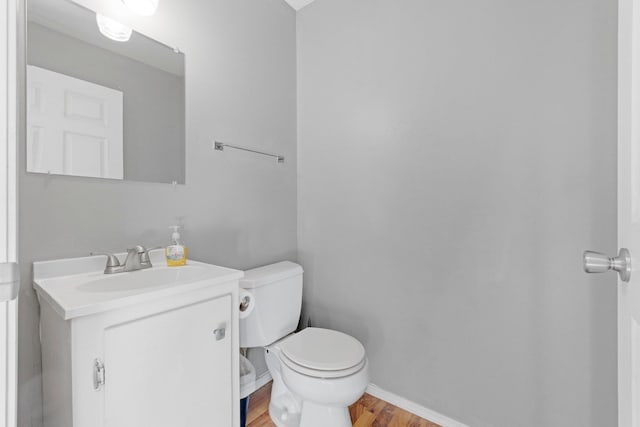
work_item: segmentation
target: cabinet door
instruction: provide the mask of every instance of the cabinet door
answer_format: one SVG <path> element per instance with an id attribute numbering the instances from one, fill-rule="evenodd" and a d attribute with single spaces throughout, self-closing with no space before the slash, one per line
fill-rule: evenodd
<path id="1" fill-rule="evenodd" d="M 111 327 L 105 330 L 105 427 L 231 427 L 233 406 L 232 397 L 232 340 L 230 328 L 232 296 L 225 296 Z"/>

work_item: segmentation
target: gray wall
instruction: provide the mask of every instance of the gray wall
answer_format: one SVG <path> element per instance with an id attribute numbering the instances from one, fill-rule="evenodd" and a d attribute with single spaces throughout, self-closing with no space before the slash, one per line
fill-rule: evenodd
<path id="1" fill-rule="evenodd" d="M 613 276 L 584 276 L 579 255 L 587 247 L 615 253 L 616 3 L 603 0 L 488 0 L 483 2 L 418 0 L 319 0 L 298 13 L 298 107 L 299 122 L 298 254 L 305 268 L 305 316 L 314 324 L 350 332 L 367 346 L 374 384 L 476 427 L 491 426 L 610 426 L 616 424 L 615 283 Z M 95 249 L 120 250 L 134 243 L 165 244 L 170 223 L 185 222 L 185 239 L 194 258 L 242 269 L 296 256 L 296 89 L 295 14 L 280 0 L 191 0 L 163 3 L 154 19 L 141 20 L 138 28 L 166 43 L 179 46 L 187 54 L 187 186 L 176 186 L 26 174 L 23 149 L 20 181 L 20 255 L 24 277 L 20 300 L 19 427 L 41 426 L 41 388 L 38 307 L 30 282 L 32 261 L 82 255 Z M 288 162 L 281 166 L 248 153 L 211 151 L 213 138 L 285 154 Z"/>
<path id="2" fill-rule="evenodd" d="M 296 258 L 296 176 L 295 12 L 280 0 L 188 0 L 179 2 L 163 1 L 155 17 L 142 19 L 136 27 L 158 40 L 181 47 L 187 59 L 186 185 L 174 188 L 170 185 L 25 174 L 24 148 L 22 152 L 20 183 L 20 256 L 23 278 L 20 300 L 19 353 L 19 427 L 41 426 L 41 374 L 38 329 L 39 308 L 31 284 L 31 265 L 33 261 L 85 255 L 92 250 L 119 251 L 138 242 L 150 246 L 168 243 L 170 233 L 167 226 L 181 220 L 185 225 L 184 237 L 192 259 L 243 269 L 281 260 Z M 288 160 L 283 164 L 248 153 L 211 150 L 212 139 L 251 146 L 285 155 Z M 85 4 L 106 5 L 98 0 L 85 0 Z"/>
<path id="3" fill-rule="evenodd" d="M 185 133 L 184 78 L 102 48 L 89 44 L 29 21 L 27 63 L 124 92 L 124 176 L 126 180 L 185 184 L 185 150 L 184 137 Z M 167 49 L 167 55 L 174 55 L 173 51 Z"/>
<path id="4" fill-rule="evenodd" d="M 297 14 L 298 67 L 299 257 L 305 269 L 305 310 L 312 324 L 339 329 L 360 338 L 367 350 L 374 384 L 475 427 L 616 426 L 616 283 L 613 275 L 587 276 L 581 270 L 581 252 L 589 247 L 616 253 L 616 2 L 604 0 L 488 0 L 479 2 L 456 0 L 318 0 Z"/>

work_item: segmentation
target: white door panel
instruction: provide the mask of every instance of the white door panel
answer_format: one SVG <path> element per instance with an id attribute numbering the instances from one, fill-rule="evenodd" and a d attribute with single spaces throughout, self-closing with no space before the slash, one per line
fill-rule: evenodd
<path id="1" fill-rule="evenodd" d="M 123 92 L 33 66 L 28 66 L 28 77 L 27 170 L 31 172 L 123 179 Z"/>
<path id="2" fill-rule="evenodd" d="M 109 152 L 106 138 L 69 132 L 63 132 L 63 149 L 62 170 L 65 175 L 92 176 L 98 176 L 103 177 L 107 176 L 107 165 L 109 157 Z"/>

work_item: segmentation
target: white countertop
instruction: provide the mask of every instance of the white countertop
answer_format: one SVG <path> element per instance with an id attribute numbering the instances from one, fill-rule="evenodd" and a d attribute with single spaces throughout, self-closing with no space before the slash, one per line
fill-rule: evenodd
<path id="1" fill-rule="evenodd" d="M 212 286 L 240 279 L 245 273 L 241 271 L 188 260 L 187 265 L 178 267 L 167 267 L 164 255 L 164 251 L 161 249 L 149 252 L 153 268 L 138 271 L 105 275 L 103 271 L 107 259 L 103 256 L 97 256 L 38 262 L 34 262 L 34 286 L 40 298 L 48 302 L 59 315 L 65 320 L 129 306 L 155 299 Z M 127 254 L 118 254 L 121 263 Z"/>

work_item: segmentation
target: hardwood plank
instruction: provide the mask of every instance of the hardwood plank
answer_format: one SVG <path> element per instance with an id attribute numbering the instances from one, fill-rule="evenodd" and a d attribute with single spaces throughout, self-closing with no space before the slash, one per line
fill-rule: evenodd
<path id="1" fill-rule="evenodd" d="M 395 408 L 398 409 L 394 411 L 394 414 L 389 424 L 389 427 L 407 427 L 413 415 L 413 414 L 400 409 Z"/>
<path id="2" fill-rule="evenodd" d="M 385 405 L 377 416 L 372 425 L 374 427 L 387 427 L 389 426 L 394 415 L 394 412 L 397 408 L 394 406 L 385 402 Z"/>
<path id="3" fill-rule="evenodd" d="M 366 410 L 360 414 L 355 423 L 353 423 L 353 427 L 371 427 L 376 418 L 374 414 Z"/>
<path id="4" fill-rule="evenodd" d="M 357 403 L 362 405 L 369 409 L 373 409 L 380 400 L 377 399 L 367 393 L 364 393 Z"/>
<path id="5" fill-rule="evenodd" d="M 357 402 L 363 405 L 371 412 L 377 417 L 380 414 L 387 404 L 387 402 L 374 397 L 366 393 L 360 398 L 361 399 Z"/>
<path id="6" fill-rule="evenodd" d="M 357 401 L 354 405 L 350 406 L 349 410 L 350 412 L 350 416 L 352 424 L 356 422 L 361 415 L 366 412 L 369 412 L 365 406 L 358 402 Z"/>
<path id="7" fill-rule="evenodd" d="M 272 382 L 269 383 L 255 392 L 250 396 L 249 403 L 249 407 L 246 421 L 247 425 L 251 425 L 254 420 L 259 417 L 264 413 L 268 414 L 268 407 L 270 399 L 271 390 L 271 386 Z"/>
<path id="8" fill-rule="evenodd" d="M 427 420 L 421 418 L 416 415 L 413 415 L 407 427 L 441 427 L 439 425 Z"/>
<path id="9" fill-rule="evenodd" d="M 251 423 L 247 423 L 247 427 L 276 427 L 276 426 L 272 421 L 267 411 L 262 413 L 256 418 L 253 419 Z"/>

